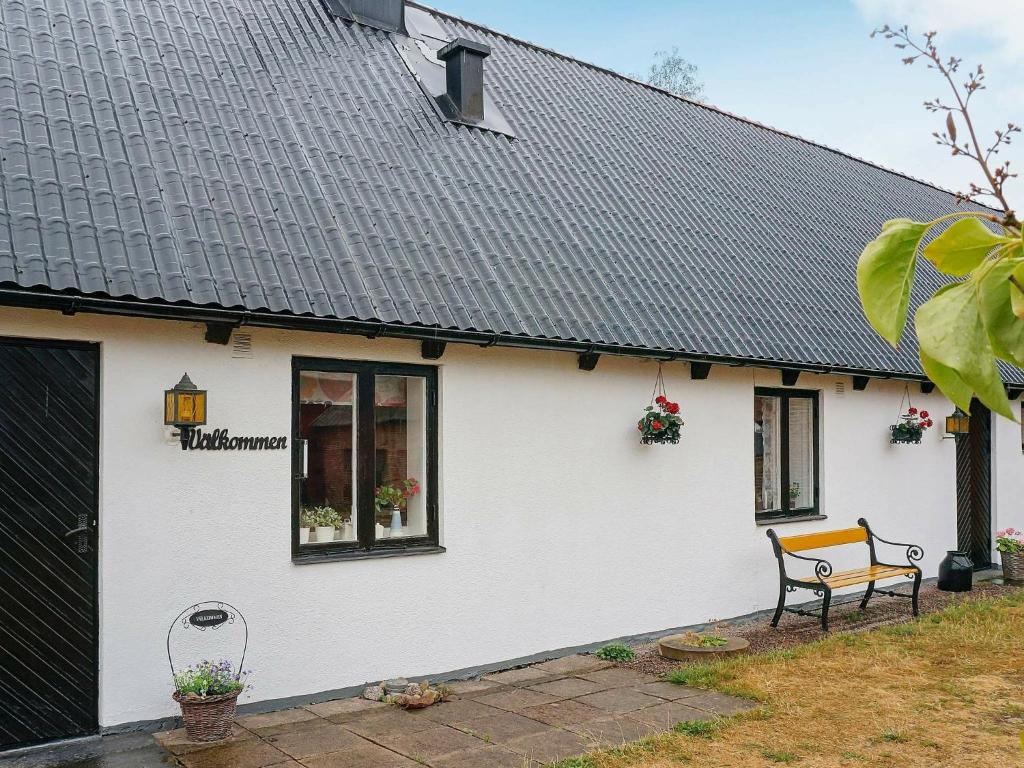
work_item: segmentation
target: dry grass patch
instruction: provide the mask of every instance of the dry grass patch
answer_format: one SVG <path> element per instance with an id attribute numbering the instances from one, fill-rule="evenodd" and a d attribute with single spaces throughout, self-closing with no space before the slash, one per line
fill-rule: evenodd
<path id="1" fill-rule="evenodd" d="M 1002 597 L 967 601 L 909 624 L 857 634 L 838 634 L 816 643 L 784 651 L 729 660 L 713 665 L 681 668 L 676 681 L 747 696 L 763 703 L 761 710 L 725 721 L 711 733 L 688 733 L 687 727 L 625 747 L 563 762 L 563 768 L 642 768 L 797 765 L 812 768 L 866 766 L 893 768 L 932 768 L 937 765 L 1024 766 L 1021 733 L 1024 728 L 1024 591 L 1014 591 Z"/>

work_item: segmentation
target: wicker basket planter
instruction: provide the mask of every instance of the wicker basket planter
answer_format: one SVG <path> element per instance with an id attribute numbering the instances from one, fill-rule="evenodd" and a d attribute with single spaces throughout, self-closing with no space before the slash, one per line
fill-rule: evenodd
<path id="1" fill-rule="evenodd" d="M 232 735 L 232 725 L 235 715 L 237 700 L 242 690 L 238 690 L 231 693 L 205 697 L 184 697 L 175 692 L 172 697 L 179 703 L 188 739 L 193 742 L 211 742 L 226 739 Z"/>
<path id="2" fill-rule="evenodd" d="M 1001 552 L 1001 558 L 1003 574 L 1003 579 L 1011 581 L 1024 581 L 1024 553 L 1019 553 Z"/>

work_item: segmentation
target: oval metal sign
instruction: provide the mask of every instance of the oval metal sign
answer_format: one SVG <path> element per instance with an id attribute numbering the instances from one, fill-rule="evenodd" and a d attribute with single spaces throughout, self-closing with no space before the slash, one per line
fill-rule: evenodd
<path id="1" fill-rule="evenodd" d="M 229 617 L 228 613 L 224 610 L 220 609 L 208 609 L 198 611 L 190 615 L 188 621 L 194 626 L 202 628 L 209 627 L 216 627 L 228 621 Z"/>

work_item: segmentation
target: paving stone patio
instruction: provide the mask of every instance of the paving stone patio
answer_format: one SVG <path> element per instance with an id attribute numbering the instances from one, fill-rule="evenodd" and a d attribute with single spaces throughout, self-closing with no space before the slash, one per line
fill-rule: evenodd
<path id="1" fill-rule="evenodd" d="M 751 709 L 750 702 L 706 691 L 671 684 L 633 670 L 616 667 L 591 656 L 575 655 L 452 684 L 453 699 L 423 710 L 411 711 L 354 698 L 238 718 L 232 739 L 212 746 L 187 742 L 183 729 L 156 734 L 156 741 L 170 753 L 168 761 L 189 768 L 402 768 L 425 765 L 434 768 L 529 768 L 601 748 L 607 748 L 670 729 L 681 720 L 711 719 Z"/>

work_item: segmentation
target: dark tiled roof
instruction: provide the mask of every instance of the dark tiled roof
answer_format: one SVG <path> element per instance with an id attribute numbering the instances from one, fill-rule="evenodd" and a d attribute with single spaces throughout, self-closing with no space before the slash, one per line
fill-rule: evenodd
<path id="1" fill-rule="evenodd" d="M 834 151 L 647 87 L 582 63 L 437 13 L 443 32 L 484 41 L 494 49 L 486 64 L 489 93 L 512 126 L 518 139 L 440 121 L 386 33 L 329 19 L 317 0 L 4 0 L 0 11 L 0 284 L 150 300 L 591 342 L 706 355 L 919 374 L 911 340 L 894 352 L 865 324 L 855 294 L 855 259 L 883 220 L 897 216 L 928 218 L 955 206 L 949 193 Z M 938 276 L 925 270 L 924 283 L 938 286 Z"/>

